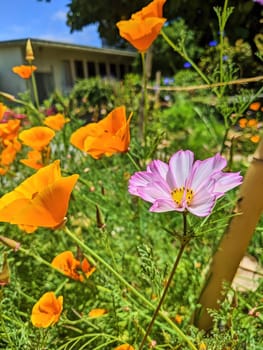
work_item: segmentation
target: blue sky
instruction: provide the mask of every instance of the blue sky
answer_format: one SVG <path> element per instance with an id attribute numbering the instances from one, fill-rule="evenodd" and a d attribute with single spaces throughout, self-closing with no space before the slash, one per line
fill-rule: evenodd
<path id="1" fill-rule="evenodd" d="M 66 24 L 66 16 L 68 9 L 67 5 L 70 0 L 51 0 L 50 2 L 33 0 L 1 0 L 1 22 L 0 41 L 27 38 L 31 38 L 55 41 L 59 41 L 90 46 L 101 47 L 101 42 L 95 25 L 85 27 L 82 31 L 78 31 L 71 34 L 70 29 Z"/>

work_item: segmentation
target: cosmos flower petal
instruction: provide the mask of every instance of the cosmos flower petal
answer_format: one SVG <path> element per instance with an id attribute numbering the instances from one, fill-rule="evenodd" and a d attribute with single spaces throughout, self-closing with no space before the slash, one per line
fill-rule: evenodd
<path id="1" fill-rule="evenodd" d="M 204 184 L 210 181 L 210 179 L 211 175 L 222 170 L 226 165 L 226 160 L 219 154 L 217 154 L 213 157 L 211 157 L 205 160 L 199 160 L 195 161 L 193 168 L 192 173 L 187 184 L 187 186 L 192 188 L 193 190 L 198 191 L 200 187 L 202 187 L 206 185 Z"/>
<path id="2" fill-rule="evenodd" d="M 160 160 L 153 160 L 147 167 L 147 171 L 152 173 L 155 174 L 162 176 L 160 177 L 166 180 L 167 173 L 169 169 L 168 164 Z"/>
<path id="3" fill-rule="evenodd" d="M 130 193 L 134 195 L 138 195 L 138 188 L 144 187 L 149 183 L 153 181 L 153 177 L 152 174 L 146 171 L 141 171 L 143 172 L 138 172 L 131 176 L 130 180 L 129 181 L 129 185 L 128 189 L 129 193 Z"/>
<path id="4" fill-rule="evenodd" d="M 165 182 L 159 181 L 157 182 L 148 183 L 146 186 L 138 188 L 138 195 L 143 199 L 150 202 L 154 202 L 157 199 L 165 199 L 170 200 L 171 198 L 170 192 L 169 188 Z"/>
<path id="5" fill-rule="evenodd" d="M 201 191 L 195 195 L 193 201 L 192 201 L 190 206 L 187 207 L 188 211 L 197 216 L 202 217 L 210 215 L 215 204 L 216 199 L 216 195 L 212 196 L 211 195 L 208 191 L 204 190 L 202 191 Z"/>
<path id="6" fill-rule="evenodd" d="M 217 197 L 218 198 L 224 195 L 224 193 L 241 184 L 242 182 L 242 177 L 239 172 L 233 173 L 225 173 L 221 172 L 216 174 L 215 173 L 216 183 L 215 181 L 214 192 L 215 192 L 219 193 Z"/>
<path id="7" fill-rule="evenodd" d="M 174 210 L 180 211 L 184 211 L 184 209 L 182 208 L 176 208 L 174 201 L 170 199 L 158 199 L 157 201 L 156 199 L 150 209 L 151 212 L 159 212 L 176 211 Z"/>
<path id="8" fill-rule="evenodd" d="M 171 158 L 169 162 L 169 169 L 167 173 L 167 181 L 171 189 L 178 188 L 185 186 L 185 183 L 188 177 L 191 172 L 194 159 L 194 154 L 190 151 L 177 151 Z"/>

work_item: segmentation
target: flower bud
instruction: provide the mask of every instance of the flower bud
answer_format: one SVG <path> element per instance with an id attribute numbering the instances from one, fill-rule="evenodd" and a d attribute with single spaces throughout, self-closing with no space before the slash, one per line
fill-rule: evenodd
<path id="1" fill-rule="evenodd" d="M 16 251 L 19 249 L 20 245 L 20 243 L 14 240 L 4 236 L 0 236 L 0 242 L 1 242 L 8 247 L 12 248 L 15 252 Z"/>
<path id="2" fill-rule="evenodd" d="M 34 55 L 30 39 L 28 39 L 26 43 L 26 54 L 25 58 L 30 64 L 33 61 L 35 57 L 34 56 Z"/>

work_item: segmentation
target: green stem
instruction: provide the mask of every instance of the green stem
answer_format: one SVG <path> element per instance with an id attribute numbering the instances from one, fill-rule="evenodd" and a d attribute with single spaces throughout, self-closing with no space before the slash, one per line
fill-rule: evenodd
<path id="1" fill-rule="evenodd" d="M 194 62 L 188 55 L 184 47 L 183 50 L 182 50 L 173 43 L 172 41 L 166 34 L 163 30 L 161 30 L 161 34 L 164 39 L 169 45 L 172 49 L 182 56 L 185 60 L 189 62 L 199 75 L 204 81 L 205 83 L 210 84 L 210 82 L 208 78 L 206 76 L 199 68 Z"/>
<path id="2" fill-rule="evenodd" d="M 131 285 L 116 271 L 103 259 L 98 255 L 96 254 L 94 250 L 90 248 L 73 234 L 66 226 L 64 230 L 82 249 L 92 256 L 98 261 L 116 277 L 122 284 L 126 286 L 129 291 L 130 291 L 136 296 L 146 305 L 150 308 L 150 309 L 155 310 L 155 306 Z M 192 350 L 197 350 L 197 349 L 187 336 L 183 333 L 165 313 L 160 311 L 159 314 L 172 328 L 176 333 L 178 337 L 179 337 L 185 341 L 189 346 Z"/>
<path id="3" fill-rule="evenodd" d="M 126 153 L 128 157 L 136 169 L 136 170 L 141 171 L 140 167 L 139 166 L 135 161 L 131 153 L 129 151 Z"/>
<path id="4" fill-rule="evenodd" d="M 142 69 L 142 92 L 140 108 L 139 119 L 139 137 L 141 141 L 145 142 L 145 136 L 147 125 L 147 79 L 147 75 L 145 57 L 145 53 L 143 52 L 141 53 Z"/>
<path id="5" fill-rule="evenodd" d="M 31 77 L 33 92 L 34 98 L 36 105 L 36 106 L 39 111 L 39 105 L 40 107 L 38 94 L 37 87 L 34 73 L 33 71 Z"/>
<path id="6" fill-rule="evenodd" d="M 186 247 L 190 240 L 190 238 L 186 236 L 187 234 L 187 225 L 186 214 L 187 213 L 183 212 L 183 237 L 181 240 L 181 244 L 180 249 L 177 256 L 165 287 L 163 291 L 162 295 L 155 310 L 151 320 L 148 326 L 138 350 L 142 350 L 154 324 L 155 320 L 159 313 L 161 307 L 164 301 L 174 276 L 183 253 Z"/>

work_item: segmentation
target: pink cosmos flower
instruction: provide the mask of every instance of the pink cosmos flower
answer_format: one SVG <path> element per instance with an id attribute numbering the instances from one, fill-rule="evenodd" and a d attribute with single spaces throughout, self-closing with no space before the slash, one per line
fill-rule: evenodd
<path id="1" fill-rule="evenodd" d="M 188 211 L 195 215 L 200 217 L 207 216 L 211 213 L 217 199 L 224 195 L 225 192 L 241 184 L 242 178 L 239 172 L 235 173 L 231 172 L 222 172 L 228 162 L 219 154 L 207 159 L 194 161 L 194 156 L 193 152 L 180 150 L 173 155 L 170 159 L 169 164 L 159 160 L 152 161 L 147 167 L 146 171 L 137 172 L 130 177 L 128 190 L 131 194 L 140 197 L 144 200 L 153 204 L 149 211 L 156 212 L 177 211 L 181 212 Z"/>

